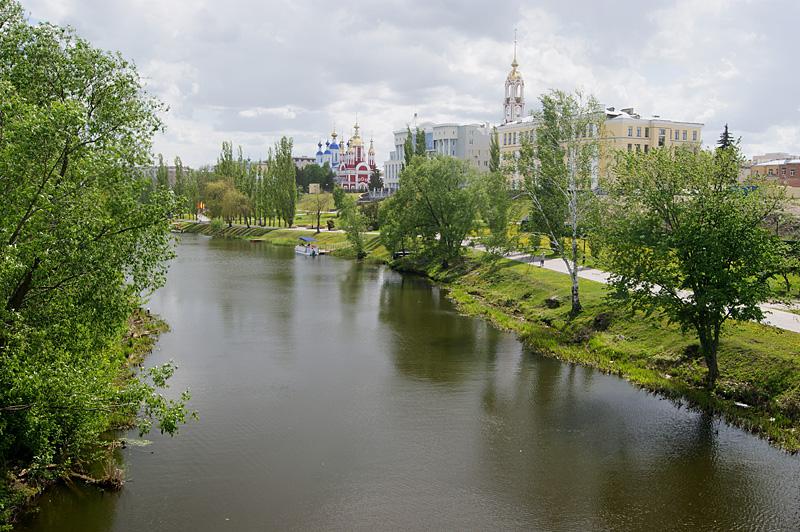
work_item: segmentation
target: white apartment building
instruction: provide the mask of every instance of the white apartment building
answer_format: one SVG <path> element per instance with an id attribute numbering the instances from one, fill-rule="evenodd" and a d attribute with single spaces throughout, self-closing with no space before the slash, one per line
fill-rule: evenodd
<path id="1" fill-rule="evenodd" d="M 429 122 L 418 124 L 420 131 L 425 133 L 427 153 L 449 156 L 466 161 L 477 171 L 486 172 L 489 168 L 489 153 L 491 129 L 488 124 L 469 124 L 447 123 L 436 124 Z M 392 191 L 396 190 L 399 186 L 399 177 L 404 164 L 404 146 L 407 136 L 407 129 L 394 130 L 394 151 L 390 152 L 389 159 L 384 164 L 384 187 Z M 416 126 L 412 130 L 412 141 L 416 143 Z"/>

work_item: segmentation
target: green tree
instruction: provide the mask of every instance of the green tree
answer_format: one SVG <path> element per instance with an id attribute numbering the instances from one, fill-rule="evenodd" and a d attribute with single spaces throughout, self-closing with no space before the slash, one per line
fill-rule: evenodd
<path id="1" fill-rule="evenodd" d="M 174 433 L 186 417 L 185 396 L 173 402 L 156 393 L 175 369 L 171 364 L 134 374 L 131 379 L 123 379 L 131 371 L 120 345 L 129 318 L 147 294 L 162 284 L 172 248 L 168 216 L 175 211 L 174 194 L 163 188 L 152 189 L 152 181 L 138 170 L 151 164 L 151 136 L 162 127 L 157 116 L 163 106 L 146 95 L 136 69 L 118 55 L 99 50 L 68 29 L 46 24 L 28 26 L 17 3 L 0 0 L 0 188 L 4 204 L 0 212 L 0 240 L 3 244 L 0 277 L 0 483 L 6 483 L 8 469 L 27 467 L 29 479 L 59 474 L 81 460 L 120 415 L 140 416 L 140 429 L 147 431 L 153 419 L 163 432 Z"/>
<path id="2" fill-rule="evenodd" d="M 499 135 L 496 127 L 494 127 L 491 134 L 489 156 L 490 154 L 489 168 L 490 172 L 500 172 L 500 167 L 501 163 L 499 141 Z"/>
<path id="3" fill-rule="evenodd" d="M 346 237 L 353 247 L 356 257 L 360 259 L 366 256 L 365 246 L 363 234 L 366 230 L 366 220 L 358 208 L 357 204 L 355 199 L 349 196 L 344 196 L 342 203 L 341 216 L 341 225 L 346 234 Z"/>
<path id="4" fill-rule="evenodd" d="M 409 165 L 414 155 L 414 143 L 412 133 L 410 127 L 411 126 L 407 126 L 407 135 L 403 145 L 404 153 L 404 167 Z"/>
<path id="5" fill-rule="evenodd" d="M 226 194 L 233 189 L 232 185 L 228 182 L 224 180 L 218 180 L 207 184 L 205 188 L 205 199 L 207 211 L 212 219 L 215 218 L 221 218 L 223 215 L 223 201 Z"/>
<path id="6" fill-rule="evenodd" d="M 379 168 L 375 168 L 370 176 L 369 185 L 369 190 L 379 190 L 383 189 L 383 180 L 381 176 L 381 172 Z"/>
<path id="7" fill-rule="evenodd" d="M 231 228 L 233 221 L 237 218 L 247 216 L 250 211 L 249 198 L 237 190 L 230 188 L 225 191 L 222 198 L 221 205 L 221 215 Z"/>
<path id="8" fill-rule="evenodd" d="M 599 150 L 598 137 L 603 118 L 602 108 L 594 97 L 585 98 L 580 92 L 568 94 L 561 91 L 553 90 L 540 97 L 542 108 L 535 116 L 538 125 L 535 145 L 524 138 L 518 162 L 518 172 L 524 178 L 526 191 L 532 203 L 531 225 L 535 231 L 546 234 L 550 238 L 551 246 L 562 258 L 569 272 L 572 284 L 571 297 L 572 314 L 578 314 L 581 309 L 578 279 L 578 240 L 583 234 L 583 224 L 591 208 L 593 176 L 596 170 Z"/>
<path id="9" fill-rule="evenodd" d="M 426 141 L 425 136 L 425 132 L 418 127 L 417 126 L 415 134 L 415 141 L 414 156 L 425 156 L 427 152 Z"/>
<path id="10" fill-rule="evenodd" d="M 713 388 L 719 373 L 717 355 L 721 332 L 727 320 L 761 320 L 764 316 L 758 304 L 770 298 L 771 292 L 767 279 L 779 273 L 787 261 L 785 247 L 762 222 L 771 214 L 782 209 L 782 195 L 764 182 L 750 192 L 738 186 L 736 175 L 740 160 L 738 150 L 733 147 L 715 152 L 659 149 L 644 153 L 621 154 L 615 170 L 616 179 L 610 186 L 610 201 L 604 218 L 603 229 L 615 296 L 627 302 L 632 308 L 650 311 L 660 309 L 672 321 L 697 335 L 707 368 L 707 385 Z"/>
<path id="11" fill-rule="evenodd" d="M 167 166 L 164 163 L 164 159 L 162 154 L 158 154 L 158 164 L 156 172 L 156 185 L 160 188 L 165 189 L 169 188 L 169 180 L 168 178 L 169 174 Z"/>
<path id="12" fill-rule="evenodd" d="M 339 186 L 335 186 L 333 192 L 333 196 L 334 206 L 336 210 L 341 212 L 343 210 L 347 196 L 346 192 L 343 188 Z"/>
<path id="13" fill-rule="evenodd" d="M 317 222 L 316 233 L 320 233 L 320 225 L 322 212 L 330 210 L 332 206 L 333 202 L 332 198 L 330 194 L 319 192 L 321 193 L 314 194 L 312 203 L 316 217 Z"/>
<path id="14" fill-rule="evenodd" d="M 733 136 L 729 131 L 727 122 L 723 131 L 717 143 L 719 149 L 724 149 L 732 147 L 736 142 Z"/>
<path id="15" fill-rule="evenodd" d="M 460 255 L 464 238 L 474 226 L 477 203 L 476 182 L 475 174 L 465 162 L 450 157 L 436 156 L 431 158 L 417 157 L 401 172 L 399 188 L 395 195 L 385 201 L 386 206 L 382 208 L 382 239 L 391 252 L 404 248 L 407 241 L 420 243 L 423 251 L 439 262 L 445 267 Z"/>
<path id="16" fill-rule="evenodd" d="M 512 202 L 510 192 L 509 181 L 501 171 L 491 171 L 482 175 L 479 181 L 480 197 L 479 201 L 480 213 L 490 232 L 488 236 L 482 238 L 481 241 L 489 253 L 495 255 L 507 252 L 513 244 L 508 234 L 508 227 L 510 222 Z"/>
<path id="17" fill-rule="evenodd" d="M 271 183 L 274 188 L 275 208 L 278 215 L 288 227 L 293 224 L 296 209 L 297 195 L 297 190 L 295 176 L 296 168 L 292 156 L 293 140 L 284 136 L 275 144 L 274 159 L 268 170 L 271 177 Z"/>

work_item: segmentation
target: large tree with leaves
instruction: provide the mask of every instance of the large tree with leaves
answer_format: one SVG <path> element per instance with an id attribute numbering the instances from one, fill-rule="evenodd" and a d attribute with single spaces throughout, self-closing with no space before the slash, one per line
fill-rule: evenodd
<path id="1" fill-rule="evenodd" d="M 123 413 L 156 417 L 162 430 L 173 433 L 185 416 L 184 403 L 168 401 L 153 391 L 173 370 L 169 365 L 121 382 L 125 360 L 118 346 L 130 315 L 141 302 L 141 296 L 162 284 L 171 246 L 168 216 L 176 209 L 172 191 L 155 189 L 139 169 L 150 164 L 150 140 L 162 128 L 157 115 L 162 105 L 145 94 L 135 68 L 118 55 L 99 50 L 70 30 L 46 24 L 28 26 L 17 3 L 0 0 L 0 188 L 4 204 L 0 212 L 0 240 L 3 249 L 0 264 L 0 470 L 15 466 L 29 467 L 29 476 L 48 475 L 74 462 L 108 427 L 113 415 Z M 0 483 L 7 477 L 0 471 Z"/>
<path id="2" fill-rule="evenodd" d="M 293 140 L 284 136 L 275 145 L 273 159 L 268 169 L 271 184 L 274 188 L 275 206 L 278 216 L 284 221 L 287 226 L 291 226 L 294 220 L 297 200 L 297 191 L 295 174 L 296 168 L 292 156 Z"/>
<path id="3" fill-rule="evenodd" d="M 763 223 L 766 218 L 782 208 L 782 194 L 764 182 L 753 189 L 740 187 L 737 181 L 740 158 L 738 149 L 733 145 L 713 152 L 684 149 L 659 149 L 644 153 L 621 154 L 615 170 L 616 178 L 610 185 L 610 198 L 602 227 L 615 295 L 635 309 L 663 311 L 669 319 L 697 335 L 707 368 L 707 385 L 713 387 L 719 374 L 717 353 L 723 326 L 729 320 L 761 320 L 764 316 L 759 304 L 771 296 L 768 278 L 779 274 L 788 261 L 785 246 Z"/>
<path id="4" fill-rule="evenodd" d="M 561 256 L 569 272 L 572 284 L 571 297 L 572 314 L 578 314 L 581 308 L 578 279 L 578 242 L 583 233 L 582 228 L 594 196 L 592 192 L 593 179 L 597 166 L 599 133 L 603 118 L 602 108 L 594 97 L 586 97 L 579 92 L 569 94 L 555 89 L 539 97 L 542 107 L 535 115 L 537 132 L 535 144 L 524 138 L 518 164 L 518 171 L 524 179 L 526 192 L 531 201 L 531 224 L 534 230 L 547 236 L 555 252 Z"/>
<path id="5" fill-rule="evenodd" d="M 400 185 L 398 191 L 386 201 L 381 213 L 382 238 L 389 249 L 395 251 L 405 247 L 405 242 L 419 243 L 421 249 L 433 259 L 446 266 L 460 255 L 464 238 L 474 226 L 477 207 L 477 177 L 466 162 L 449 157 L 437 156 L 429 158 L 416 156 L 400 175 Z"/>

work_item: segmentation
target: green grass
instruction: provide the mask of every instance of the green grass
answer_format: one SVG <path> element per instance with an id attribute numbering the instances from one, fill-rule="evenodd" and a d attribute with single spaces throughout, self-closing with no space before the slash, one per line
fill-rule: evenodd
<path id="1" fill-rule="evenodd" d="M 761 435 L 793 453 L 800 450 L 800 335 L 753 323 L 730 323 L 720 344 L 719 361 L 721 375 L 714 393 L 704 389 L 705 365 L 697 353 L 697 342 L 692 334 L 685 334 L 662 317 L 626 313 L 607 302 L 605 285 L 585 280 L 580 280 L 581 298 L 584 310 L 578 318 L 569 318 L 570 284 L 567 276 L 538 267 L 506 260 L 489 261 L 473 253 L 464 263 L 446 270 L 405 261 L 399 265 L 401 269 L 420 271 L 449 287 L 451 296 L 464 313 L 488 318 L 499 327 L 516 332 L 527 346 L 537 352 L 567 361 L 585 364 L 623 377 L 636 384 L 674 399 L 688 399 L 694 406 L 722 415 L 731 422 Z M 557 308 L 548 308 L 544 300 L 556 296 L 563 303 Z M 737 406 L 736 402 L 747 404 L 749 408 Z"/>

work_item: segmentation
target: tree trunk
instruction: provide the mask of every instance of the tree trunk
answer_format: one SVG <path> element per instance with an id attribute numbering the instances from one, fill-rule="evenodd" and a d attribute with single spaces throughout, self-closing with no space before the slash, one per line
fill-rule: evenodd
<path id="1" fill-rule="evenodd" d="M 579 290 L 577 272 L 577 265 L 573 264 L 573 269 L 571 273 L 572 282 L 571 293 L 571 306 L 572 304 L 571 313 L 573 316 L 579 314 L 582 310 L 582 306 L 580 302 L 579 295 Z"/>
<path id="2" fill-rule="evenodd" d="M 707 389 L 712 390 L 715 386 L 719 373 L 717 359 L 717 355 L 719 340 L 719 327 L 716 327 L 714 331 L 698 329 L 698 337 L 700 341 L 700 345 L 707 368 L 706 385 Z"/>

